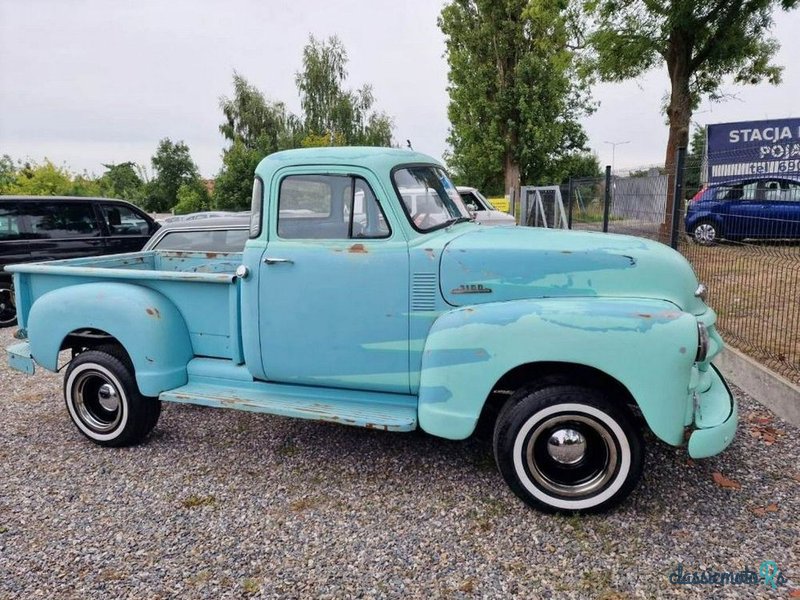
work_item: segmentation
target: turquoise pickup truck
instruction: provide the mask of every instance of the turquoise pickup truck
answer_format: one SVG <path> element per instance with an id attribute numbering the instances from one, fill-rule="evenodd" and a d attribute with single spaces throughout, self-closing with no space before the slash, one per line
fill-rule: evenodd
<path id="1" fill-rule="evenodd" d="M 428 156 L 407 150 L 368 148 L 329 148 L 286 151 L 266 157 L 255 170 L 249 239 L 242 253 L 156 251 L 13 266 L 20 341 L 8 348 L 10 366 L 32 374 L 36 364 L 53 372 L 65 366 L 64 395 L 69 415 L 81 433 L 102 447 L 141 443 L 156 425 L 162 402 L 180 402 L 274 414 L 400 432 L 418 430 L 453 440 L 467 439 L 478 429 L 492 431 L 495 460 L 504 479 L 521 499 L 543 512 L 600 512 L 622 501 L 637 484 L 644 465 L 644 427 L 668 445 L 688 444 L 688 454 L 698 459 L 719 453 L 731 443 L 738 423 L 736 402 L 711 360 L 724 347 L 715 327 L 716 314 L 704 302 L 705 290 L 684 258 L 664 245 L 633 237 L 545 229 L 486 227 L 464 218 L 457 192 L 441 165 Z M 61 351 L 70 351 L 68 364 L 59 365 Z"/>

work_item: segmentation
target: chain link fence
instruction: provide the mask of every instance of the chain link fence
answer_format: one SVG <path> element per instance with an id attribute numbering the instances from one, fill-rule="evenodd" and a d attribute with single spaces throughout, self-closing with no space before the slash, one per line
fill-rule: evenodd
<path id="1" fill-rule="evenodd" d="M 605 177 L 572 179 L 565 194 L 571 228 L 636 235 L 671 244 L 690 261 L 699 279 L 709 287 L 708 303 L 718 312 L 718 327 L 727 342 L 795 383 L 800 383 L 800 173 L 794 176 L 779 171 L 764 173 L 751 166 L 731 166 L 721 180 L 710 184 L 701 183 L 703 172 L 709 170 L 698 160 L 686 159 L 685 154 L 676 160 L 676 167 L 671 173 L 662 168 L 646 168 L 624 173 L 607 172 Z M 724 157 L 726 162 L 735 163 L 736 157 Z M 670 227 L 674 216 L 675 228 Z"/>

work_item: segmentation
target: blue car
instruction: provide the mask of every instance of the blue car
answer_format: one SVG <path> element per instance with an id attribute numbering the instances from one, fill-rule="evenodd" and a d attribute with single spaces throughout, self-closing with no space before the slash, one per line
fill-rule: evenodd
<path id="1" fill-rule="evenodd" d="M 783 239 L 800 238 L 800 181 L 791 179 L 775 177 L 761 177 L 711 185 L 700 190 L 688 204 L 685 220 L 686 232 L 696 243 L 710 245 L 722 239 L 737 241 L 747 238 L 758 239 Z"/>

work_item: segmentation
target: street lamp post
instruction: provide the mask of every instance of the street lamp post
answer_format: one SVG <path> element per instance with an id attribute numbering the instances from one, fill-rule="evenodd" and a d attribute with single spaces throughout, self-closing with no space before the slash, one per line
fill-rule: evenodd
<path id="1" fill-rule="evenodd" d="M 615 169 L 615 152 L 616 146 L 625 144 L 630 143 L 629 139 L 628 141 L 623 141 L 615 142 L 605 141 L 604 143 L 612 146 L 612 159 L 611 163 L 612 169 L 612 173 Z"/>

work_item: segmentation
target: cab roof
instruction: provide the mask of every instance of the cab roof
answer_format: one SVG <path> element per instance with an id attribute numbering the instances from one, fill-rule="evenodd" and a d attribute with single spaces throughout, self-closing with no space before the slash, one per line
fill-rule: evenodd
<path id="1" fill-rule="evenodd" d="M 300 165 L 343 165 L 362 166 L 378 173 L 382 172 L 387 173 L 397 165 L 416 163 L 434 164 L 442 167 L 439 161 L 425 154 L 406 149 L 382 147 L 368 147 L 346 146 L 344 147 L 327 147 L 294 149 L 274 153 L 264 158 L 256 168 L 256 172 L 262 179 L 267 180 L 274 172 L 282 167 Z"/>

